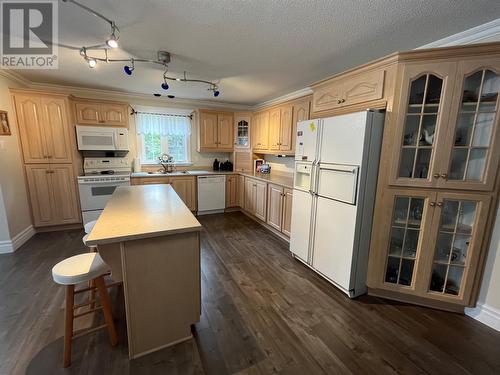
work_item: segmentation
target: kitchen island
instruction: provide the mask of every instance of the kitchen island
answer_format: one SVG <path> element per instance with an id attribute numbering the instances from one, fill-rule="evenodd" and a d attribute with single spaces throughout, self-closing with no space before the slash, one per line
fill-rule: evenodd
<path id="1" fill-rule="evenodd" d="M 129 358 L 135 358 L 191 338 L 191 325 L 199 321 L 201 310 L 200 277 L 200 247 L 199 232 L 202 226 L 178 196 L 170 185 L 118 186 L 86 241 L 89 246 L 98 246 L 99 252 L 104 260 L 111 268 L 113 280 L 123 281 L 126 311 Z"/>

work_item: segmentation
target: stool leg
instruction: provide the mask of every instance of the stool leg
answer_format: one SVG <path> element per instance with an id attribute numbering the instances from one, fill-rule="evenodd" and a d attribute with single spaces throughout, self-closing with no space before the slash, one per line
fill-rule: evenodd
<path id="1" fill-rule="evenodd" d="M 68 285 L 66 288 L 66 296 L 65 319 L 65 329 L 64 342 L 63 365 L 64 367 L 68 367 L 71 363 L 71 351 L 73 331 L 73 317 L 74 297 L 74 293 L 75 285 Z"/>
<path id="2" fill-rule="evenodd" d="M 117 345 L 118 340 L 117 337 L 117 333 L 114 325 L 113 318 L 111 310 L 111 304 L 110 300 L 109 295 L 106 288 L 103 276 L 94 279 L 98 290 L 101 303 L 103 307 L 103 312 L 109 335 L 111 344 L 113 346 Z"/>

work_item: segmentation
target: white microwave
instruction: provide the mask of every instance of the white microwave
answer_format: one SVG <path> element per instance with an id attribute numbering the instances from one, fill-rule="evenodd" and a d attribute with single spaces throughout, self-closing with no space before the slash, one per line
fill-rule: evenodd
<path id="1" fill-rule="evenodd" d="M 129 151 L 129 147 L 128 130 L 124 128 L 114 127 L 105 127 L 83 126 L 77 125 L 76 128 L 78 149 L 84 151 Z"/>

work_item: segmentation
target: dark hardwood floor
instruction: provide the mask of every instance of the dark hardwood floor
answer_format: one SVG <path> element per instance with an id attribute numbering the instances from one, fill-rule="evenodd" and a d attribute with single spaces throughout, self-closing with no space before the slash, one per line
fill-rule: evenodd
<path id="1" fill-rule="evenodd" d="M 241 213 L 199 217 L 205 229 L 202 235 L 202 316 L 194 331 L 195 339 L 132 361 L 128 361 L 123 300 L 118 290 L 112 290 L 113 302 L 120 342 L 119 347 L 111 348 L 105 331 L 77 339 L 74 345 L 72 366 L 68 369 L 61 368 L 62 350 L 64 289 L 52 282 L 50 270 L 55 263 L 71 255 L 86 251 L 81 241 L 82 231 L 38 234 L 14 254 L 0 255 L 0 374 L 275 374 L 500 374 L 500 334 L 466 316 L 388 301 L 366 296 L 351 300 L 291 257 L 286 243 Z M 100 322 L 102 318 L 98 314 L 79 323 L 76 328 L 83 328 Z"/>

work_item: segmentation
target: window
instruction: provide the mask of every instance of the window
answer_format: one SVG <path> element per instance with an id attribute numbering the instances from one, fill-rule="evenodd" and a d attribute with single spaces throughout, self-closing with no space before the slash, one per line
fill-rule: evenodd
<path id="1" fill-rule="evenodd" d="M 136 119 L 139 153 L 142 164 L 156 164 L 159 156 L 165 153 L 171 155 L 176 163 L 190 163 L 189 143 L 190 133 L 190 118 L 183 116 L 165 115 L 159 114 L 137 113 Z"/>

